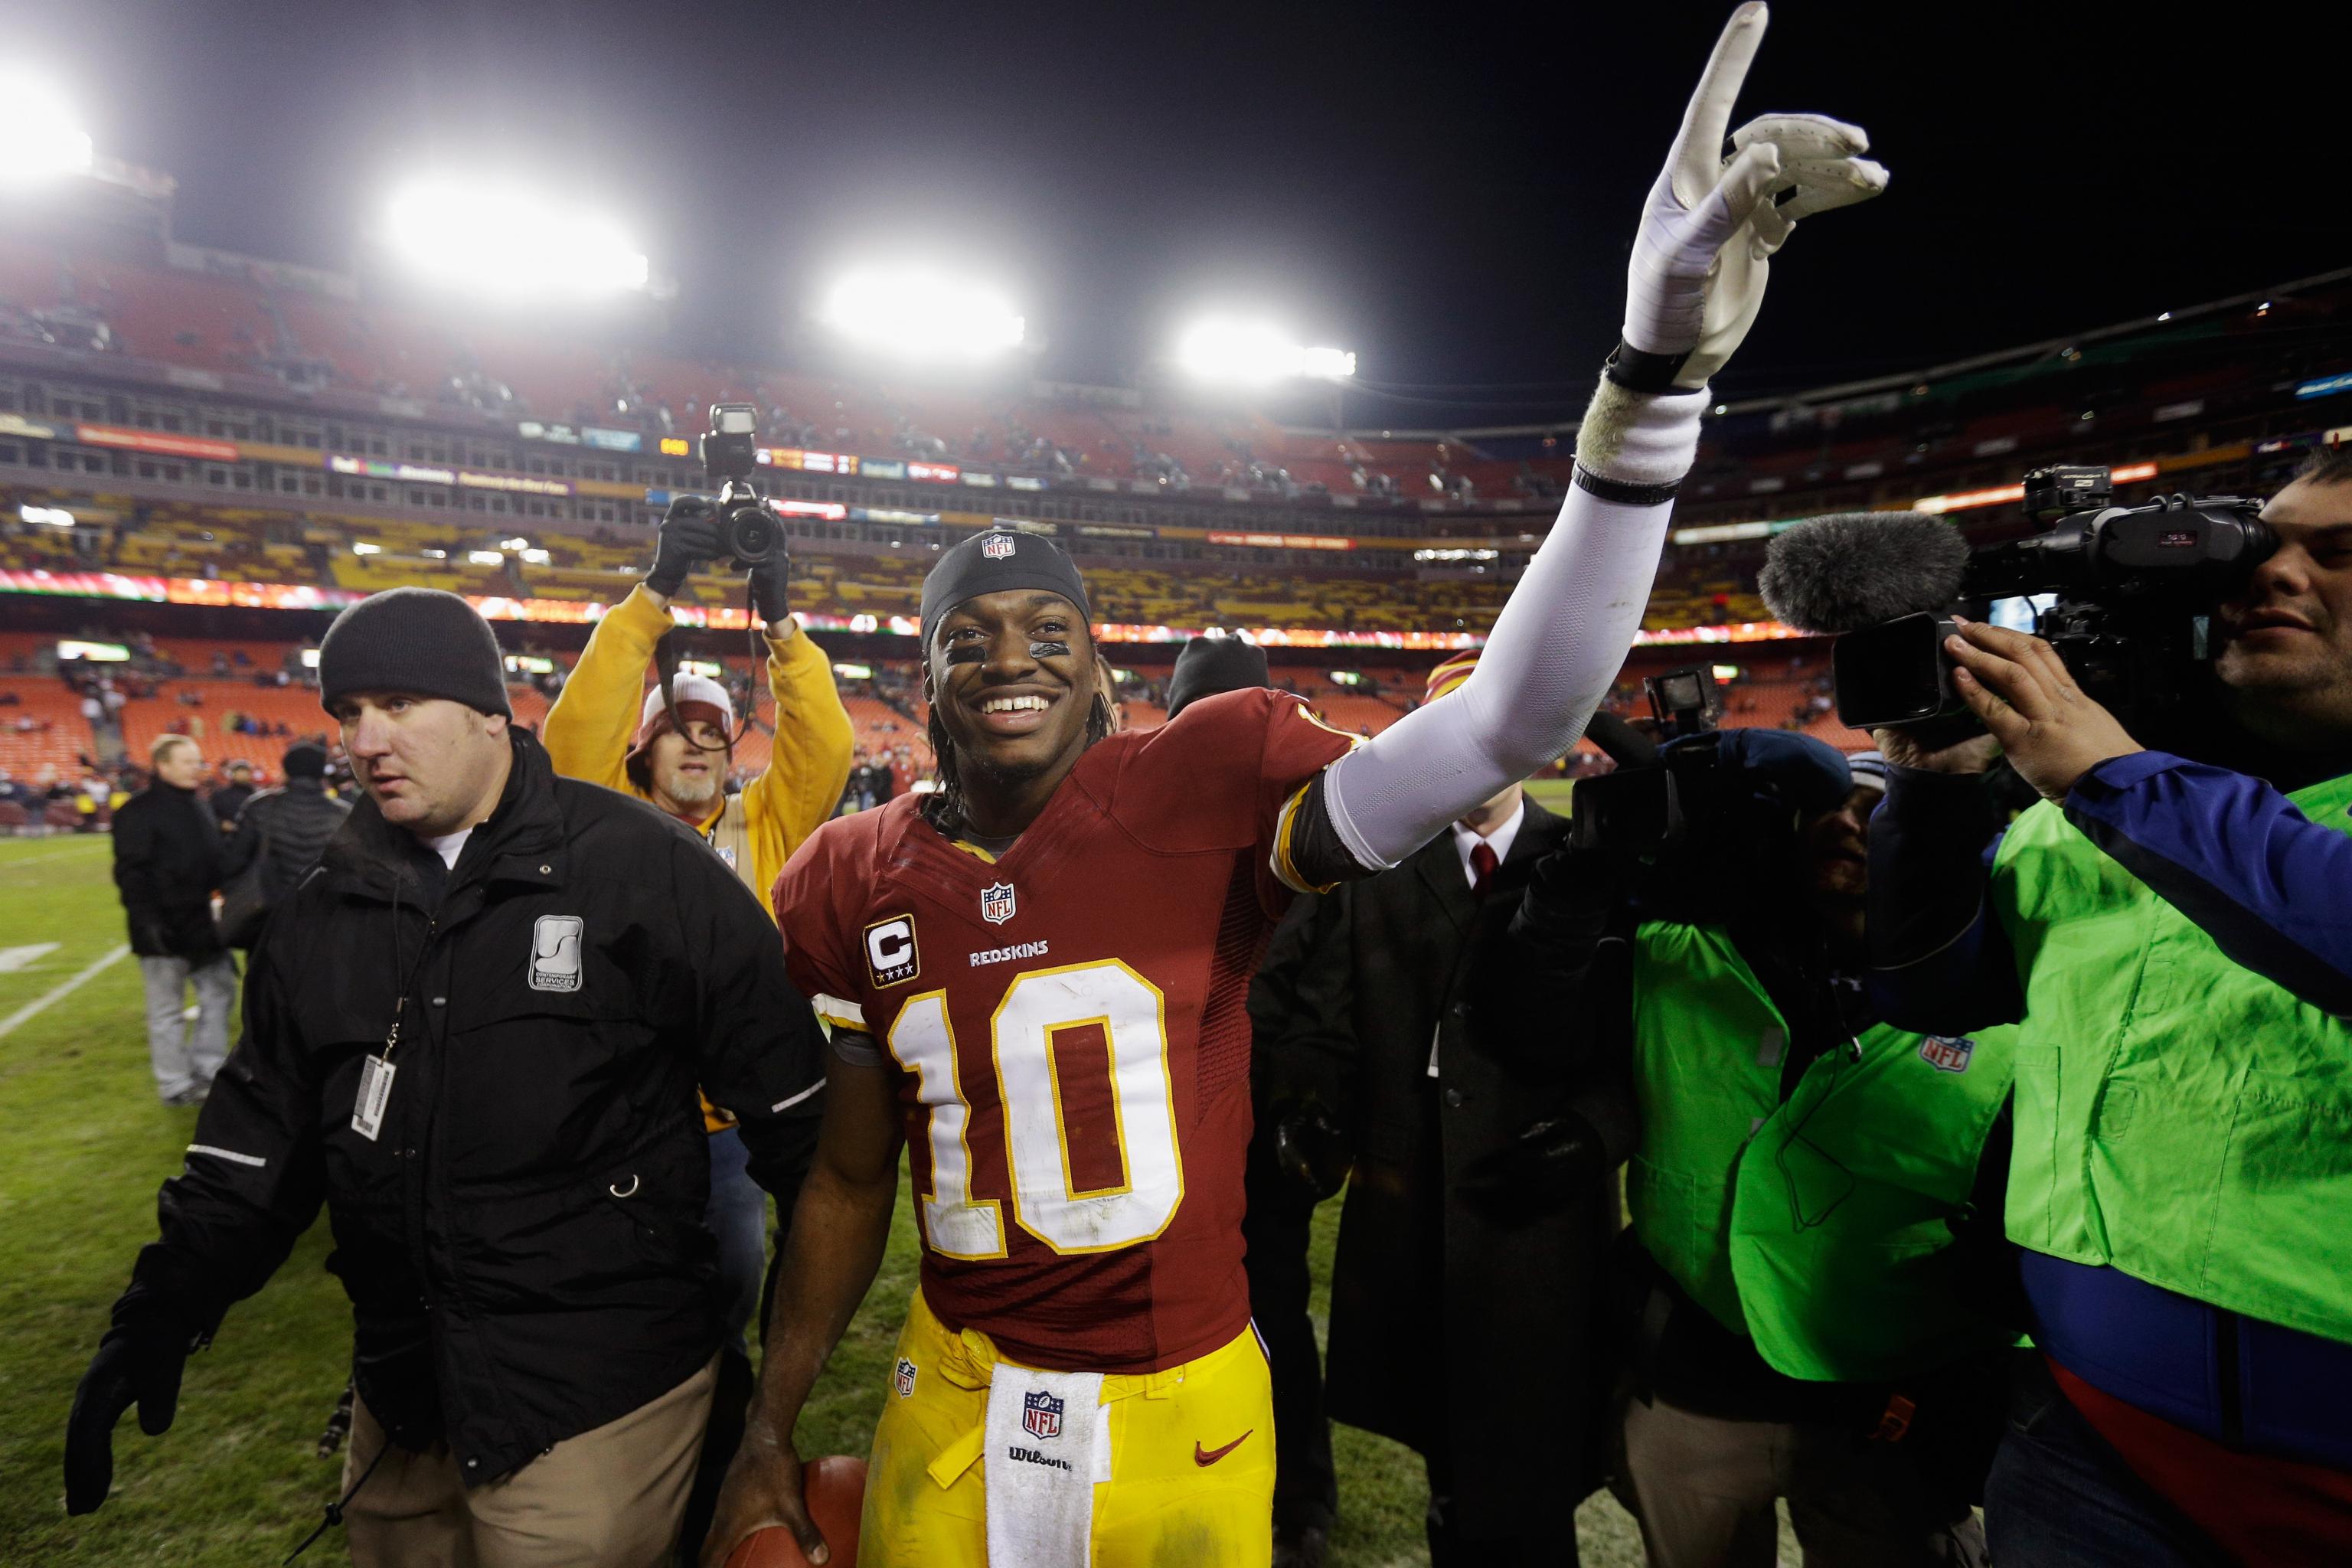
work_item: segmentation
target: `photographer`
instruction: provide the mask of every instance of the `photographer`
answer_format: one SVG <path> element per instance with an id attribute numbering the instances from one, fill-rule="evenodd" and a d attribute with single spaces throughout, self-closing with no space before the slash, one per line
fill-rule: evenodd
<path id="1" fill-rule="evenodd" d="M 1882 731 L 1894 777 L 1873 855 L 1874 989 L 1913 1026 L 1954 1029 L 2019 1019 L 2015 1144 L 2007 1216 L 2045 1367 L 2020 1389 L 1989 1489 L 1988 1518 L 2003 1564 L 2319 1563 L 2352 1555 L 2352 452 L 2317 454 L 2262 511 L 2280 547 L 2219 610 L 2214 696 L 2195 760 L 2142 748 L 2041 639 L 1970 622 L 1948 642 L 1958 690 L 1989 733 L 1936 752 Z M 1987 874 L 1979 773 L 1997 748 L 2043 798 L 2009 830 Z"/>
<path id="2" fill-rule="evenodd" d="M 1642 1141 L 1627 1173 L 1629 1280 L 1638 1299 L 1633 1399 L 1624 1415 L 1622 1488 L 1656 1568 L 1770 1563 L 1776 1497 L 1785 1498 L 1808 1564 L 1978 1563 L 1983 1537 L 1970 1512 L 2011 1342 L 1977 1285 L 2003 1272 L 1982 1257 L 1977 1187 L 2009 1084 L 2005 1038 L 1926 1039 L 1880 1022 L 1862 992 L 1866 842 L 1880 791 L 1875 769 L 1854 772 L 1835 750 L 1802 735 L 1745 728 L 1685 735 L 1661 750 L 1658 768 L 1621 770 L 1615 789 L 1580 786 L 1574 812 L 1589 827 L 1539 867 L 1513 931 L 1528 968 L 1593 1035 L 1629 1030 Z M 1664 831 L 1613 842 L 1608 810 L 1640 783 L 1675 784 Z"/>
<path id="3" fill-rule="evenodd" d="M 645 682 L 659 640 L 672 629 L 671 601 L 693 570 L 730 554 L 719 510 L 698 497 L 673 500 L 659 530 L 654 563 L 645 581 L 599 622 L 545 721 L 544 742 L 556 772 L 645 799 L 698 833 L 768 910 L 770 889 L 793 851 L 834 811 L 848 775 L 854 734 L 826 655 L 800 631 L 786 608 L 790 558 L 780 549 L 748 574 L 753 610 L 763 622 L 775 724 L 770 765 L 730 799 L 724 787 L 736 730 L 734 705 L 724 685 L 698 674 L 678 673 L 668 694 Z M 712 1185 L 705 1222 L 719 1240 L 720 1291 L 728 1336 L 709 1439 L 684 1540 L 698 1546 L 722 1471 L 739 1436 L 752 1380 L 744 1331 L 758 1304 L 767 1247 L 767 1198 L 747 1172 L 747 1154 L 730 1118 L 705 1101 Z"/>

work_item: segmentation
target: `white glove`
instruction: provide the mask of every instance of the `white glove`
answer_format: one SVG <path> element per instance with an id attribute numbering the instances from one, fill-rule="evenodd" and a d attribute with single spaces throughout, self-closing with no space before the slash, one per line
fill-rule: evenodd
<path id="1" fill-rule="evenodd" d="M 1860 156 L 1869 142 L 1861 128 L 1817 115 L 1779 115 L 1759 117 L 1731 138 L 1732 156 L 1722 156 L 1731 110 L 1769 20 L 1767 5 L 1753 0 L 1735 12 L 1720 37 L 1686 111 L 1670 157 L 1649 195 L 1629 269 L 1627 310 L 1622 334 L 1625 348 L 1669 365 L 1636 365 L 1628 384 L 1643 385 L 1653 376 L 1683 390 L 1701 388 L 1736 350 L 1757 317 L 1771 257 L 1802 217 L 1868 198 L 1886 188 L 1885 169 Z"/>

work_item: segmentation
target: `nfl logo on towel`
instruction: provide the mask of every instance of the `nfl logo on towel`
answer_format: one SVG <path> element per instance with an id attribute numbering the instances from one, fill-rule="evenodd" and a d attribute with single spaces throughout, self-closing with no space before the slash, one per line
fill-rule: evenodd
<path id="1" fill-rule="evenodd" d="M 1014 553 L 1015 541 L 1010 533 L 992 533 L 983 537 L 981 546 L 983 556 L 992 560 L 1003 560 L 1010 557 Z"/>
<path id="2" fill-rule="evenodd" d="M 1013 918 L 1015 911 L 1015 890 L 1013 885 L 1008 882 L 991 885 L 983 889 L 981 895 L 982 917 L 991 923 L 1002 924 Z"/>
<path id="3" fill-rule="evenodd" d="M 1061 1434 L 1064 1403 L 1062 1399 L 1042 1392 L 1030 1392 L 1024 1394 L 1024 1426 L 1030 1434 L 1041 1439 L 1055 1438 Z"/>

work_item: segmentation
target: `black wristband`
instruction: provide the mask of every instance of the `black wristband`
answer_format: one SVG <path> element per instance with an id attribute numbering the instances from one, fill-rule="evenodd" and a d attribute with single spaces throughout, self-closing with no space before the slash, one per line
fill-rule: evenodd
<path id="1" fill-rule="evenodd" d="M 1679 491 L 1680 480 L 1646 484 L 1617 480 L 1594 473 L 1579 462 L 1574 468 L 1574 484 L 1604 500 L 1632 506 L 1653 506 L 1672 500 Z"/>
<path id="2" fill-rule="evenodd" d="M 1653 353 L 1633 349 L 1621 340 L 1604 363 L 1604 374 L 1610 381 L 1629 390 L 1654 394 L 1696 389 L 1677 387 L 1675 381 L 1691 356 L 1686 353 L 1672 355 Z"/>

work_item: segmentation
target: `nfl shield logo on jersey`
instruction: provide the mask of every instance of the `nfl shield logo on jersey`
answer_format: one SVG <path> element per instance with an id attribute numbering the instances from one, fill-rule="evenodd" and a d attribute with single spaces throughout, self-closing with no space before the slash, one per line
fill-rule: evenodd
<path id="1" fill-rule="evenodd" d="M 1925 1037 L 1919 1050 L 1920 1057 L 1938 1070 L 1958 1074 L 1967 1070 L 1976 1044 L 1971 1037 L 1929 1036 Z"/>
<path id="2" fill-rule="evenodd" d="M 1011 533 L 990 533 L 982 538 L 981 548 L 984 557 L 993 560 L 1004 560 L 1014 554 L 1015 542 Z"/>
<path id="3" fill-rule="evenodd" d="M 982 889 L 981 905 L 983 919 L 991 923 L 1001 924 L 1010 921 L 1015 915 L 1015 890 L 1013 885 L 1008 882 L 991 885 Z"/>
<path id="4" fill-rule="evenodd" d="M 1024 1394 L 1024 1426 L 1030 1434 L 1041 1439 L 1055 1438 L 1061 1434 L 1065 1405 L 1062 1399 L 1045 1393 L 1033 1391 Z"/>
<path id="5" fill-rule="evenodd" d="M 895 1374 L 895 1384 L 898 1396 L 903 1399 L 911 1396 L 915 1389 L 918 1373 L 917 1367 L 911 1361 L 902 1357 L 897 1361 Z"/>

